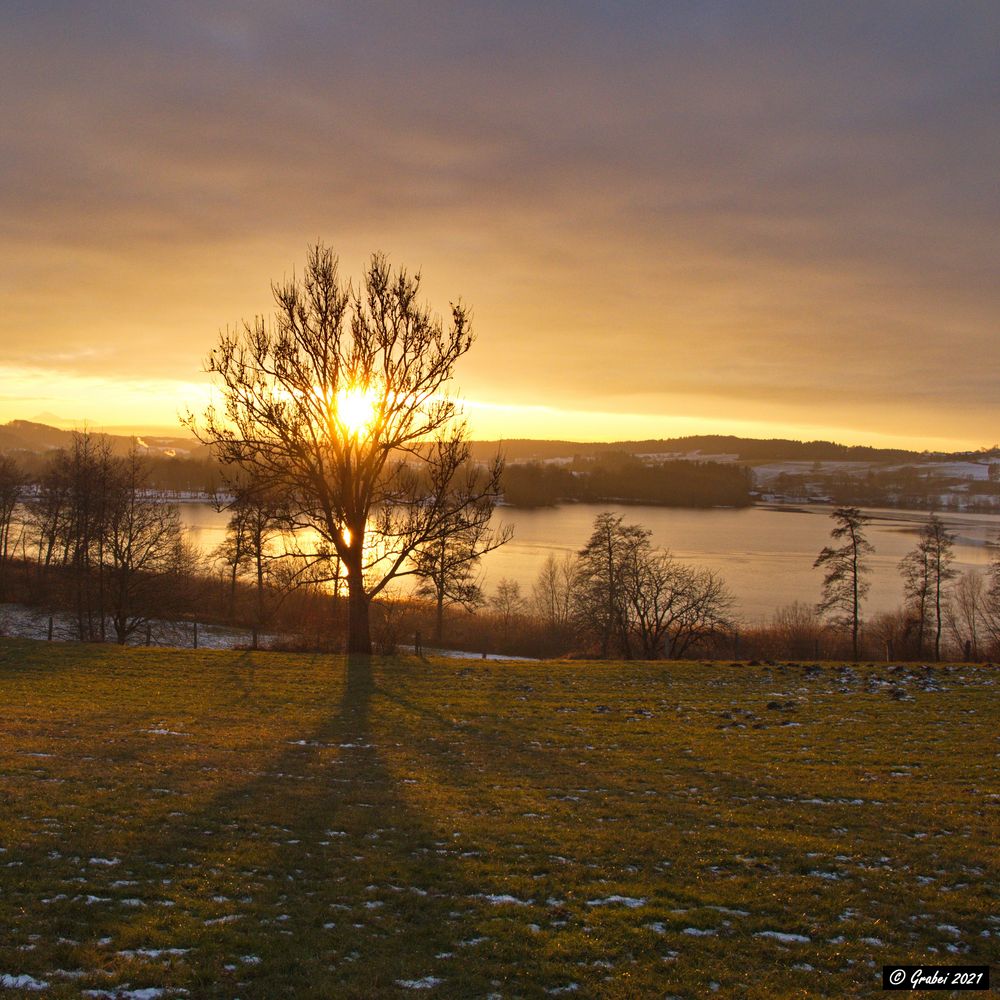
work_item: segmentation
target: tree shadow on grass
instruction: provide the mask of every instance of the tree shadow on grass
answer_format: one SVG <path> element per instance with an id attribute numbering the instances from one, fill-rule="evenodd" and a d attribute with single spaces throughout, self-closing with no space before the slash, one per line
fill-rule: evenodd
<path id="1" fill-rule="evenodd" d="M 375 715 L 379 696 L 369 664 L 351 662 L 338 710 L 257 764 L 221 769 L 209 793 L 189 812 L 182 797 L 174 798 L 153 827 L 127 829 L 120 861 L 111 868 L 80 869 L 88 883 L 21 923 L 24 931 L 69 941 L 38 975 L 57 967 L 110 972 L 65 985 L 67 997 L 82 988 L 115 989 L 107 984 L 187 989 L 193 997 L 366 998 L 412 994 L 407 983 L 432 987 L 434 996 L 486 996 L 507 976 L 515 959 L 531 974 L 530 933 L 513 935 L 524 947 L 495 941 L 499 910 L 478 898 L 485 887 L 473 883 L 450 834 L 449 816 L 423 816 L 408 802 L 377 744 Z M 28 866 L 46 866 L 42 845 L 25 857 Z M 531 917 L 518 908 L 508 919 L 525 926 Z M 63 852 L 76 851 L 71 834 Z M 177 956 L 157 950 L 188 949 Z M 51 996 L 63 995 L 56 979 Z M 103 900 L 88 905 L 86 895 Z"/>

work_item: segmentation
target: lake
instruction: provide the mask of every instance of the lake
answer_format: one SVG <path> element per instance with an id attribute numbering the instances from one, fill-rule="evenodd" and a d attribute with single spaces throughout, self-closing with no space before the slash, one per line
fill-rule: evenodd
<path id="1" fill-rule="evenodd" d="M 653 544 L 670 549 L 678 559 L 720 572 L 736 596 L 738 612 L 748 623 L 770 617 L 776 608 L 797 600 L 814 603 L 820 596 L 821 571 L 811 568 L 817 554 L 829 541 L 831 507 L 818 506 L 794 508 L 765 505 L 742 509 L 714 509 L 700 510 L 633 505 L 571 504 L 533 510 L 500 508 L 494 520 L 514 525 L 512 541 L 482 559 L 483 587 L 489 594 L 501 578 L 515 579 L 527 596 L 547 555 L 575 552 L 587 542 L 595 516 L 606 509 L 652 531 Z M 916 545 L 916 536 L 928 513 L 895 509 L 872 509 L 867 512 L 873 519 L 868 535 L 876 550 L 872 561 L 871 590 L 865 613 L 894 609 L 902 601 L 902 585 L 896 568 L 901 558 Z M 955 536 L 955 569 L 985 568 L 992 554 L 987 544 L 1000 536 L 1000 515 L 950 514 L 941 515 Z M 197 547 L 208 552 L 223 540 L 227 516 L 205 503 L 182 503 L 181 519 Z"/>

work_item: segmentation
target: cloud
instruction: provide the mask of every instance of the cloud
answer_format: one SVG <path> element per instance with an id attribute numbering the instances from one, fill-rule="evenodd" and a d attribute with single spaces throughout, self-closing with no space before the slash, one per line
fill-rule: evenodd
<path id="1" fill-rule="evenodd" d="M 675 412 L 682 403 L 696 416 L 820 421 L 861 414 L 873 431 L 909 425 L 929 437 L 941 426 L 974 440 L 983 421 L 995 418 L 995 340 L 1000 297 L 992 271 L 1000 249 L 1000 210 L 996 190 L 999 11 L 987 5 L 702 2 L 664 5 L 316 4 L 20 5 L 1 44 L 5 100 L 0 116 L 0 246 L 11 265 L 0 278 L 0 361 L 136 379 L 150 371 L 191 382 L 219 327 L 269 308 L 268 283 L 301 265 L 306 243 L 321 236 L 341 250 L 345 270 L 355 273 L 374 247 L 425 272 L 427 294 L 440 309 L 460 293 L 474 308 L 480 339 L 460 374 L 464 388 L 482 398 L 551 399 L 569 410 Z"/>

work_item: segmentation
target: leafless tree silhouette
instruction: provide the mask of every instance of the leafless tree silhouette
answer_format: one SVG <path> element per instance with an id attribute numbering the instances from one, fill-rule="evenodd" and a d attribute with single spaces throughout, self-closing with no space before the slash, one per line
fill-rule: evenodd
<path id="1" fill-rule="evenodd" d="M 221 412 L 210 406 L 200 423 L 189 413 L 186 421 L 226 464 L 238 466 L 262 488 L 271 489 L 289 511 L 292 526 L 314 529 L 342 561 L 348 584 L 348 653 L 370 655 L 369 603 L 396 577 L 415 572 L 414 553 L 472 525 L 499 495 L 503 464 L 499 453 L 491 465 L 470 477 L 470 446 L 454 401 L 445 393 L 456 364 L 474 342 L 466 307 L 453 303 L 448 328 L 419 302 L 420 276 L 392 270 L 385 256 L 373 254 L 357 289 L 340 281 L 337 257 L 320 243 L 309 250 L 304 276 L 271 286 L 277 309 L 271 324 L 261 316 L 221 335 L 207 362 L 225 400 Z"/>

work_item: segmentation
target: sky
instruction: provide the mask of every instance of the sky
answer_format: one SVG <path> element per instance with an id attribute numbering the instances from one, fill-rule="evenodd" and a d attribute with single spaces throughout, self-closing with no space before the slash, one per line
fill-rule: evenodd
<path id="1" fill-rule="evenodd" d="M 375 249 L 422 275 L 427 301 L 443 314 L 458 297 L 472 308 L 477 339 L 454 380 L 475 436 L 614 440 L 708 433 L 811 438 L 935 449 L 991 447 L 1000 437 L 1000 6 L 994 0 L 774 2 L 399 2 L 167 3 L 0 0 L 0 417 L 117 427 L 169 426 L 211 397 L 202 366 L 221 329 L 270 310 L 270 282 L 301 271 L 308 245 L 322 239 L 339 254 L 342 273 L 357 276 Z"/>

